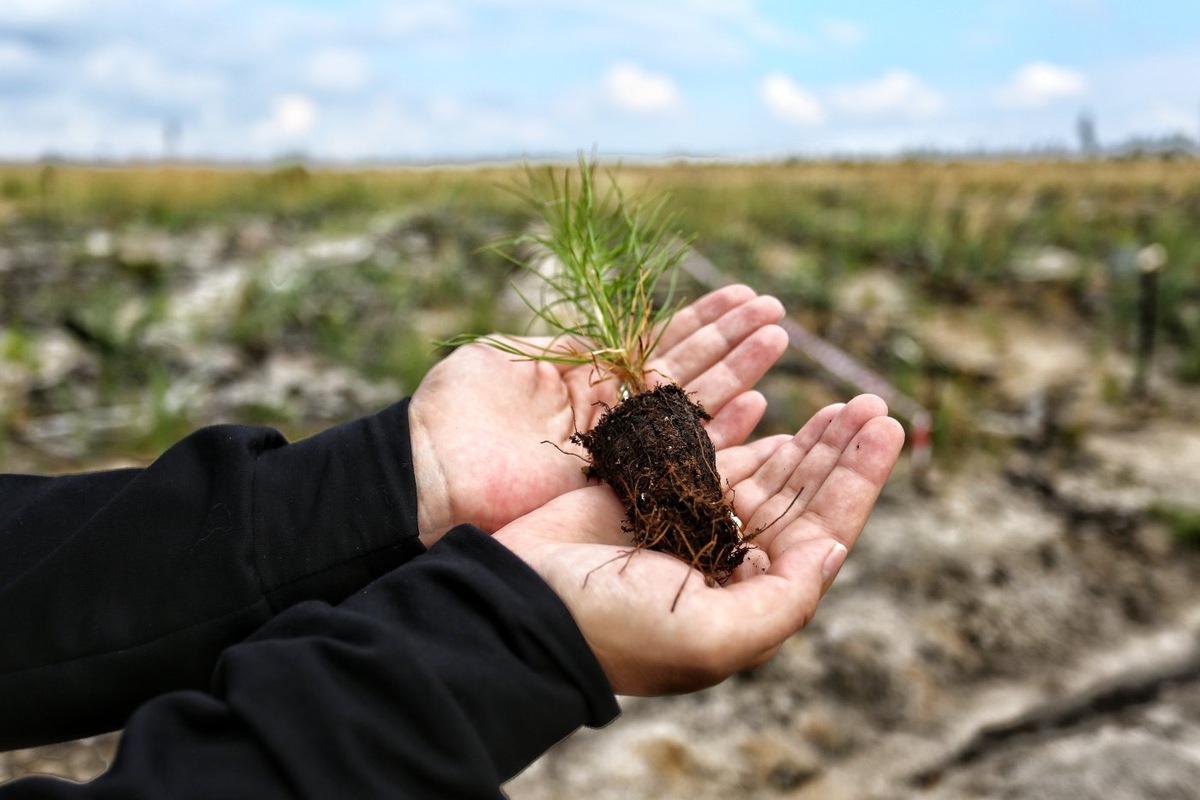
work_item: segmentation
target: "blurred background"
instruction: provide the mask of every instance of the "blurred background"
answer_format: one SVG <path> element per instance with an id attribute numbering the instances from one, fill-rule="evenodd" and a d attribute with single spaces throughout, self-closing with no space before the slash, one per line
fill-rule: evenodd
<path id="1" fill-rule="evenodd" d="M 630 192 L 666 193 L 696 245 L 680 283 L 692 297 L 725 280 L 744 281 L 785 301 L 795 347 L 761 385 L 772 405 L 760 432 L 793 431 L 817 408 L 865 389 L 883 394 L 909 430 L 910 446 L 855 553 L 813 624 L 766 666 L 691 697 L 623 701 L 624 716 L 605 731 L 575 735 L 507 786 L 510 797 L 1193 798 L 1200 783 L 1200 147 L 1200 4 L 1103 0 L 921 4 L 704 2 L 306 2 L 7 0 L 0 7 L 0 471 L 55 472 L 143 464 L 197 426 L 219 422 L 269 423 L 293 439 L 382 407 L 411 392 L 441 353 L 431 342 L 466 331 L 522 330 L 529 318 L 511 284 L 521 276 L 486 246 L 532 223 L 510 190 L 529 163 L 571 165 L 579 151 L 595 154 Z M 0 782 L 34 770 L 85 778 L 103 770 L 119 737 L 0 754 Z"/>

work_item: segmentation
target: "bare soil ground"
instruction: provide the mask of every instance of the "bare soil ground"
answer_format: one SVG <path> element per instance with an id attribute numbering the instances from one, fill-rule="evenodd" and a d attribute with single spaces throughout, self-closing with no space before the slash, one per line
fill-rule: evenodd
<path id="1" fill-rule="evenodd" d="M 872 297 L 897 296 L 895 319 L 840 308 L 843 333 L 883 340 L 902 329 L 902 343 L 945 376 L 946 395 L 960 383 L 985 387 L 986 404 L 964 396 L 957 409 L 943 396 L 943 423 L 968 433 L 971 445 L 936 454 L 927 492 L 915 487 L 902 463 L 850 560 L 812 625 L 791 640 L 771 663 L 705 692 L 678 698 L 623 700 L 623 716 L 603 732 L 583 731 L 559 745 L 505 788 L 514 800 L 633 798 L 930 798 L 1192 798 L 1200 779 L 1200 551 L 1186 543 L 1163 510 L 1200 516 L 1200 393 L 1152 373 L 1149 398 L 1140 405 L 1112 398 L 1112 386 L 1128 387 L 1133 368 L 1113 351 L 1099 353 L 1083 331 L 1028 314 L 948 308 L 910 314 L 903 288 L 873 277 Z M 333 361 L 298 352 L 269 353 L 253 371 L 225 349 L 188 339 L 186 291 L 173 297 L 174 312 L 154 329 L 185 373 L 162 401 L 186 405 L 195 424 L 236 419 L 249 398 L 276 398 L 289 417 L 315 426 L 364 412 L 402 394 L 398 385 L 367 383 Z M 78 410 L 21 419 L 22 441 L 8 450 L 5 469 L 36 469 L 46 462 L 82 464 L 88 444 L 151 414 L 89 407 L 82 394 Z M 0 374 L 0 398 L 88 388 L 94 359 L 61 333 L 33 341 L 40 372 Z M 74 743 L 0 754 L 0 782 L 33 771 L 86 779 L 105 769 L 117 741 L 115 735 Z M 763 384 L 775 412 L 845 397 L 784 367 Z M 222 284 L 196 300 L 208 321 L 235 307 L 242 294 Z M 189 286 L 195 293 L 222 275 L 238 286 L 246 277 L 231 263 L 214 270 L 207 255 Z M 279 252 L 311 267 L 296 249 Z M 854 322 L 881 319 L 878 329 Z"/>
<path id="2" fill-rule="evenodd" d="M 914 489 L 902 471 L 891 481 L 856 551 L 810 627 L 792 639 L 770 664 L 696 696 L 625 701 L 623 716 L 605 731 L 582 733 L 564 742 L 507 787 L 514 800 L 562 798 L 970 798 L 1193 798 L 1200 782 L 1200 553 L 1153 514 L 1153 508 L 1200 509 L 1200 396 L 1173 388 L 1143 410 L 1077 409 L 1090 423 L 1068 451 L 1035 448 L 964 456 L 939 466 L 929 493 Z"/>

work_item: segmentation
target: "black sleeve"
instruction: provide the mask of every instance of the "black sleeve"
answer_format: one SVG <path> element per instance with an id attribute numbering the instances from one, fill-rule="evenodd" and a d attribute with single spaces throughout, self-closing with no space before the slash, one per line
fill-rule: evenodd
<path id="1" fill-rule="evenodd" d="M 580 725 L 602 726 L 618 714 L 614 697 L 599 666 L 565 606 L 552 590 L 514 554 L 477 529 L 460 525 L 423 556 L 381 578 L 339 606 L 314 601 L 294 607 L 221 656 L 210 692 L 178 692 L 153 700 L 131 718 L 112 768 L 92 783 L 80 785 L 50 778 L 25 778 L 0 787 L 0 798 L 281 798 L 497 798 L 502 783 Z"/>
<path id="2" fill-rule="evenodd" d="M 416 499 L 405 401 L 379 413 L 289 445 L 277 431 L 259 427 L 221 426 L 203 429 L 178 443 L 147 468 L 54 477 L 0 476 L 0 750 L 76 738 L 122 727 L 130 713 L 147 699 L 171 690 L 206 686 L 220 650 L 243 639 L 281 610 L 308 598 L 337 602 L 424 549 L 417 538 Z"/>

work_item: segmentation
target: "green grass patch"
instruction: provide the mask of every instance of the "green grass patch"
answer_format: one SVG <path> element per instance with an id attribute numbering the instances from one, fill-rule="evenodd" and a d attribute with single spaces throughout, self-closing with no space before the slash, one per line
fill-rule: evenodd
<path id="1" fill-rule="evenodd" d="M 1151 517 L 1166 525 L 1173 539 L 1178 543 L 1189 548 L 1200 549 L 1200 510 L 1181 506 L 1160 504 L 1152 506 L 1149 510 Z"/>

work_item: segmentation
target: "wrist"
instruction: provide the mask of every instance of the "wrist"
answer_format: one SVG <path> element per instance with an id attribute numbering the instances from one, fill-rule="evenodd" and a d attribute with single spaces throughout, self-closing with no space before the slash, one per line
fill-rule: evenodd
<path id="1" fill-rule="evenodd" d="M 450 495 L 446 476 L 436 455 L 434 442 L 421 412 L 421 405 L 418 397 L 414 397 L 409 407 L 409 425 L 413 467 L 417 498 L 417 520 L 420 540 L 428 548 L 444 535 L 453 525 L 450 510 Z"/>

